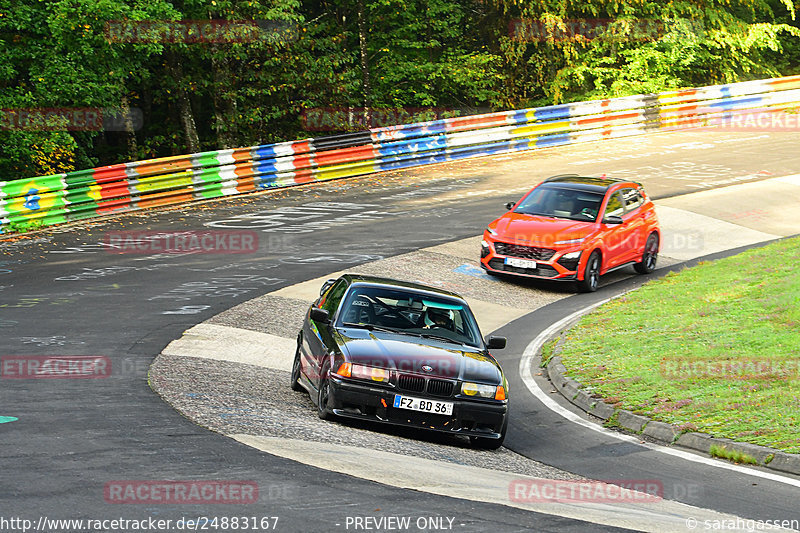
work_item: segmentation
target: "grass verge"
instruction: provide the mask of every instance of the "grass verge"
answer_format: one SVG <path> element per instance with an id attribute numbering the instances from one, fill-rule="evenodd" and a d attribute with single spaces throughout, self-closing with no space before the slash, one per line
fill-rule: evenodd
<path id="1" fill-rule="evenodd" d="M 734 450 L 730 450 L 723 446 L 717 445 L 711 445 L 710 450 L 710 456 L 728 460 L 738 464 L 749 464 L 758 465 L 758 461 L 753 457 L 745 453 Z"/>
<path id="2" fill-rule="evenodd" d="M 692 431 L 701 431 L 715 436 L 772 447 L 791 453 L 800 453 L 800 267 L 800 238 L 782 240 L 741 254 L 672 273 L 606 305 L 585 317 L 568 333 L 560 354 L 570 377 L 590 387 L 608 403 Z"/>

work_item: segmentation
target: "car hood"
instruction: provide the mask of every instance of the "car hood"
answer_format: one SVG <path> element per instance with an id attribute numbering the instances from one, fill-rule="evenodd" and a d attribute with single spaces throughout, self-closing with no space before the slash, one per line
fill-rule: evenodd
<path id="1" fill-rule="evenodd" d="M 352 328 L 345 328 L 337 332 L 337 343 L 343 355 L 352 363 L 429 376 L 497 384 L 503 384 L 502 372 L 498 363 L 492 357 L 481 352 L 478 348 L 472 349 L 462 345 L 446 343 L 435 339 L 427 339 L 415 336 Z"/>
<path id="2" fill-rule="evenodd" d="M 518 243 L 525 242 L 532 244 L 546 246 L 552 246 L 555 241 L 578 239 L 587 237 L 596 230 L 596 223 L 589 221 L 581 221 L 522 214 L 511 212 L 498 219 L 495 228 L 498 238 Z"/>

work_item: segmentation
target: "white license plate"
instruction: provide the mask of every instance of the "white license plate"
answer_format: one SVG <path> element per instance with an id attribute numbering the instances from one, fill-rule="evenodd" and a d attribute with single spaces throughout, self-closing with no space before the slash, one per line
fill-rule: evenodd
<path id="1" fill-rule="evenodd" d="M 514 267 L 519 268 L 536 269 L 537 265 L 536 261 L 529 260 L 517 258 L 507 257 L 505 260 L 505 264 Z"/>
<path id="2" fill-rule="evenodd" d="M 453 409 L 453 403 L 440 401 L 423 399 L 399 395 L 395 395 L 393 405 L 396 408 L 406 409 L 430 413 L 446 415 L 452 415 Z"/>

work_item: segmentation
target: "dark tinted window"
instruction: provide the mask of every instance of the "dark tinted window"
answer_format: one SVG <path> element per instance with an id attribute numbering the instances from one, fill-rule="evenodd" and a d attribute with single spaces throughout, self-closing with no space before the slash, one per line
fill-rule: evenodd
<path id="1" fill-rule="evenodd" d="M 643 203 L 643 199 L 638 190 L 634 189 L 625 189 L 622 191 L 622 195 L 625 206 L 625 211 L 628 212 L 637 209 Z"/>
<path id="2" fill-rule="evenodd" d="M 338 307 L 342 297 L 344 294 L 348 284 L 343 280 L 339 280 L 324 294 L 320 300 L 319 307 L 328 311 L 332 316 Z"/>
<path id="3" fill-rule="evenodd" d="M 604 217 L 615 216 L 622 216 L 624 209 L 619 193 L 615 192 L 609 199 L 608 204 L 607 204 Z"/>

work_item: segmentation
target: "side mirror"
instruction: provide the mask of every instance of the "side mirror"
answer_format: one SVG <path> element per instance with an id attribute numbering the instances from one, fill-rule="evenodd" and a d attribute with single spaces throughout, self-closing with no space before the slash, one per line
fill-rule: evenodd
<path id="1" fill-rule="evenodd" d="M 504 204 L 506 209 L 509 210 L 510 210 L 517 204 L 514 202 L 506 202 L 508 203 Z"/>
<path id="2" fill-rule="evenodd" d="M 507 340 L 506 337 L 498 336 L 489 336 L 486 343 L 488 349 L 502 349 L 506 347 Z"/>
<path id="3" fill-rule="evenodd" d="M 624 223 L 623 219 L 619 216 L 613 215 L 609 216 L 608 216 L 603 219 L 603 223 L 608 224 L 613 224 L 615 225 Z"/>
<path id="4" fill-rule="evenodd" d="M 328 324 L 330 322 L 329 313 L 328 311 L 317 307 L 312 307 L 310 311 L 310 316 L 311 320 L 324 324 Z"/>

